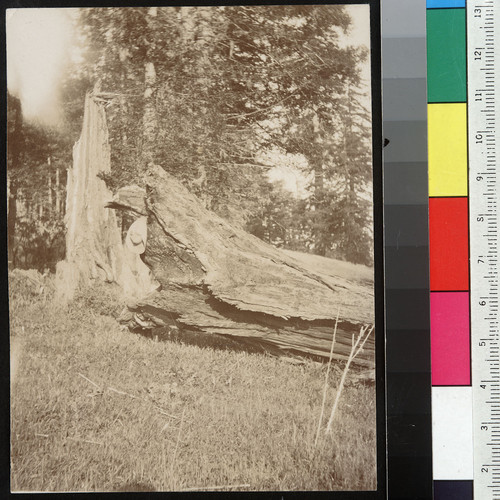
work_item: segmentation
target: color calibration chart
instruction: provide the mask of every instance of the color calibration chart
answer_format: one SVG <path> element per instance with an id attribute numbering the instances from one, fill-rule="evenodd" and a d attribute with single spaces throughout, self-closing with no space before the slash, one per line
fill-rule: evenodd
<path id="1" fill-rule="evenodd" d="M 500 498 L 500 374 L 498 288 L 498 217 L 500 186 L 496 148 L 500 141 L 496 120 L 500 121 L 497 86 L 500 39 L 500 1 L 490 0 L 427 0 L 427 72 L 430 304 L 433 458 L 434 496 L 436 500 Z"/>
<path id="2" fill-rule="evenodd" d="M 471 363 L 470 353 L 468 207 L 467 90 L 466 1 L 427 1 L 427 62 L 428 118 L 429 220 L 432 405 L 433 437 L 433 472 L 435 497 L 449 498 L 448 491 L 460 489 L 460 498 L 472 498 L 473 461 Z"/>

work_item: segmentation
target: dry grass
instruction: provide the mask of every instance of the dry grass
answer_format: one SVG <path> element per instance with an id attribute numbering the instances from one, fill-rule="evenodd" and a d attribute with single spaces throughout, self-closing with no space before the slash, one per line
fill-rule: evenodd
<path id="1" fill-rule="evenodd" d="M 16 375 L 12 382 L 11 417 L 11 478 L 13 491 L 104 491 L 225 489 L 230 490 L 349 490 L 375 489 L 375 392 L 373 387 L 346 382 L 331 434 L 321 437 L 316 448 L 314 442 L 321 405 L 326 367 L 309 361 L 297 366 L 268 356 L 203 348 L 174 342 L 156 342 L 120 329 L 109 313 L 115 313 L 114 293 L 102 285 L 85 293 L 65 311 L 50 302 L 50 285 L 42 291 L 11 275 L 11 338 L 15 339 Z M 327 400 L 332 402 L 342 372 L 342 366 L 331 366 Z"/>

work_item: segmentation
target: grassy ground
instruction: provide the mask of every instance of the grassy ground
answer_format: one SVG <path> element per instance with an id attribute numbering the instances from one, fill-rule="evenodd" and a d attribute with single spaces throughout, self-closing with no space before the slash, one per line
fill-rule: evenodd
<path id="1" fill-rule="evenodd" d="M 11 479 L 13 491 L 102 491 L 219 489 L 236 490 L 348 490 L 375 489 L 375 392 L 372 386 L 348 383 L 344 390 L 331 435 L 321 434 L 318 446 L 313 445 L 320 412 L 326 367 L 310 361 L 297 365 L 269 356 L 202 348 L 177 342 L 156 342 L 120 329 L 112 316 L 120 309 L 114 301 L 114 293 L 103 285 L 81 293 L 76 302 L 64 310 L 51 302 L 49 277 L 43 280 L 44 287 L 21 276 L 12 275 L 10 279 L 11 349 L 15 372 L 11 387 Z M 335 367 L 331 371 L 326 420 L 341 376 L 341 367 Z"/>

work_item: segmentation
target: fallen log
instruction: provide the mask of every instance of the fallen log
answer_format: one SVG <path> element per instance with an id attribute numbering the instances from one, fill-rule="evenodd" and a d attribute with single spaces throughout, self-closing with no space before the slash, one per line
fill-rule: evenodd
<path id="1" fill-rule="evenodd" d="M 337 311 L 340 316 L 333 358 L 347 361 L 353 337 L 363 325 L 374 324 L 373 270 L 367 267 L 307 254 L 277 249 L 205 209 L 199 199 L 160 167 L 154 165 L 148 172 L 145 191 L 130 186 L 119 191 L 106 206 L 147 217 L 147 243 L 142 258 L 160 285 L 159 289 L 130 305 L 121 320 L 132 328 L 163 328 L 202 335 L 229 336 L 264 346 L 269 350 L 328 358 Z M 372 368 L 374 364 L 374 338 L 373 334 L 354 363 Z"/>

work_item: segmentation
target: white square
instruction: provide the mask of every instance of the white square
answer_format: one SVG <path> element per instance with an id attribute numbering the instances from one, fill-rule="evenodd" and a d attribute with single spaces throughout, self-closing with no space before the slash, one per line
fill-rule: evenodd
<path id="1" fill-rule="evenodd" d="M 433 387 L 432 392 L 433 476 L 434 480 L 473 480 L 473 456 L 472 387 Z"/>

